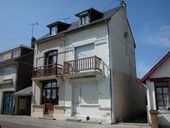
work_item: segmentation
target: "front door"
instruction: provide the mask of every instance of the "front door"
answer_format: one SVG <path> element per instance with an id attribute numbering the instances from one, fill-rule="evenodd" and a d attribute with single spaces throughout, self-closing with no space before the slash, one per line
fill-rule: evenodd
<path id="1" fill-rule="evenodd" d="M 12 115 L 13 113 L 13 95 L 11 95 L 15 92 L 12 91 L 8 91 L 10 92 L 4 92 L 3 106 L 3 114 Z"/>
<path id="2" fill-rule="evenodd" d="M 52 114 L 54 109 L 53 106 L 54 105 L 58 105 L 59 97 L 58 90 L 59 92 L 59 86 L 57 85 L 57 81 L 47 81 L 49 82 L 45 82 L 43 83 L 42 94 L 42 104 L 45 104 L 45 113 L 48 114 Z"/>

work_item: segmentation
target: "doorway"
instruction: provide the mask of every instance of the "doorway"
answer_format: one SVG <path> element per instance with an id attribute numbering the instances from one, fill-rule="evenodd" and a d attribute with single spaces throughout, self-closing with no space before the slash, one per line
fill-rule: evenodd
<path id="1" fill-rule="evenodd" d="M 9 115 L 13 115 L 13 109 L 14 111 L 13 106 L 13 95 L 11 95 L 15 92 L 11 91 L 8 91 L 10 92 L 4 92 L 3 106 L 3 114 Z"/>
<path id="2" fill-rule="evenodd" d="M 47 82 L 43 82 L 42 93 L 42 104 L 45 104 L 45 114 L 53 114 L 54 108 L 53 106 L 56 105 L 58 105 L 59 101 L 59 87 L 57 83 L 57 81 L 45 81 Z"/>

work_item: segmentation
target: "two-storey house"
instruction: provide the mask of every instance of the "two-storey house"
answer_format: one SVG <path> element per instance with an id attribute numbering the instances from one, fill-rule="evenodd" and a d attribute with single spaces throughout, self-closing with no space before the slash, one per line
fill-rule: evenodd
<path id="1" fill-rule="evenodd" d="M 7 114 L 11 115 L 16 114 L 28 114 L 30 113 L 31 99 L 31 95 L 29 98 L 24 96 L 15 96 L 15 93 L 20 90 L 27 87 L 32 85 L 31 80 L 32 73 L 33 55 L 33 49 L 22 45 L 19 46 L 5 51 L 0 53 L 0 113 L 3 114 Z"/>
<path id="2" fill-rule="evenodd" d="M 58 21 L 48 25 L 47 25 L 50 33 L 35 41 L 34 69 L 33 74 L 33 89 L 32 112 L 32 117 L 38 117 L 45 118 L 49 117 L 64 120 L 93 121 L 101 123 L 114 123 L 119 120 L 125 120 L 129 117 L 143 111 L 144 104 L 141 99 L 136 99 L 139 89 L 136 83 L 135 52 L 135 44 L 126 14 L 126 5 L 123 1 L 120 6 L 104 12 L 101 12 L 93 8 L 85 10 L 76 14 L 79 20 L 69 24 Z"/>

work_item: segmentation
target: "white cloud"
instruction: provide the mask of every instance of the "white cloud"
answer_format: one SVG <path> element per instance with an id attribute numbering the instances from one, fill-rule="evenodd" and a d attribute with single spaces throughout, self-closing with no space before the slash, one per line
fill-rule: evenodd
<path id="1" fill-rule="evenodd" d="M 137 65 L 137 77 L 142 78 L 151 68 L 151 66 L 145 63 L 141 62 L 138 64 Z"/>
<path id="2" fill-rule="evenodd" d="M 161 26 L 157 28 L 150 26 L 152 25 L 147 24 L 144 29 L 142 38 L 143 38 L 144 43 L 147 43 L 155 45 L 161 47 L 166 48 L 170 48 L 170 25 L 167 25 Z"/>

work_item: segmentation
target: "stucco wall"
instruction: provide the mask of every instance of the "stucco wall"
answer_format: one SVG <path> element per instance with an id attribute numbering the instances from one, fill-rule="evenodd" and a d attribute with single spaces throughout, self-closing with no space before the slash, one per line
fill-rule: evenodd
<path id="1" fill-rule="evenodd" d="M 135 47 L 133 39 L 131 34 L 130 29 L 128 26 L 128 23 L 126 19 L 126 14 L 123 9 L 122 7 L 111 19 L 109 23 L 110 41 L 111 46 L 110 50 L 111 56 L 112 54 L 111 60 L 113 79 L 112 83 L 114 88 L 113 89 L 113 93 L 114 97 L 113 101 L 113 109 L 115 113 L 115 117 L 116 121 L 120 120 L 124 120 L 132 116 L 136 116 L 136 114 L 140 114 L 140 113 L 144 112 L 145 106 L 144 107 L 145 101 L 145 92 L 144 88 L 139 87 L 137 81 L 136 76 L 136 72 L 135 51 Z M 125 33 L 126 31 L 127 33 L 127 37 L 124 37 Z M 139 98 L 141 100 L 136 100 Z"/>
<path id="2" fill-rule="evenodd" d="M 149 78 L 146 82 L 147 87 L 148 87 L 147 91 L 148 111 L 149 123 L 151 123 L 150 114 L 149 115 L 149 110 L 155 110 L 157 109 L 156 106 L 155 88 L 154 83 L 153 81 L 150 81 Z M 170 57 L 166 62 L 161 65 L 150 77 L 151 78 L 169 77 L 170 77 Z M 163 111 L 162 109 L 162 111 L 158 110 L 159 114 L 158 116 L 159 118 L 159 124 L 163 126 L 170 126 L 170 112 L 166 110 Z"/>
<path id="3" fill-rule="evenodd" d="M 44 61 L 45 53 L 52 50 L 58 50 L 58 64 L 64 65 L 63 64 L 65 57 L 65 53 L 61 53 L 66 49 L 64 49 L 65 43 L 66 41 L 64 37 L 62 38 L 57 38 L 50 40 L 38 43 L 35 46 L 34 62 L 34 67 L 42 66 L 44 65 Z"/>

